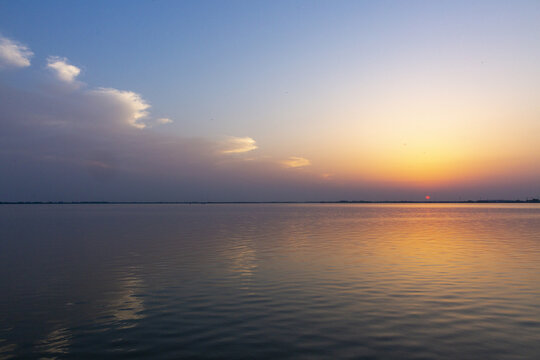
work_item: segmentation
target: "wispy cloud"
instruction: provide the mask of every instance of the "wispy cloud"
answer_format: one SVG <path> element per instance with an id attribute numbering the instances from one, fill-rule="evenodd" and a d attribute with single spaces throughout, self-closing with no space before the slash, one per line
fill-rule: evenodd
<path id="1" fill-rule="evenodd" d="M 281 165 L 282 163 L 285 167 L 292 168 L 298 168 L 307 166 L 311 165 L 311 161 L 307 159 L 302 157 L 289 157 L 288 159 L 281 161 Z"/>
<path id="2" fill-rule="evenodd" d="M 224 141 L 223 148 L 220 153 L 227 154 L 233 154 L 249 152 L 258 148 L 255 140 L 249 137 L 229 137 Z"/>
<path id="3" fill-rule="evenodd" d="M 78 75 L 80 74 L 81 70 L 77 67 L 71 64 L 69 64 L 68 59 L 64 57 L 51 56 L 47 58 L 47 67 L 52 70 L 58 79 L 64 82 L 69 83 L 73 83 Z"/>
<path id="4" fill-rule="evenodd" d="M 0 36 L 0 68 L 18 68 L 30 66 L 30 59 L 33 55 L 33 53 L 27 46 L 7 38 Z"/>
<path id="5" fill-rule="evenodd" d="M 168 124 L 174 122 L 171 119 L 167 118 L 159 118 L 154 121 L 158 124 Z"/>

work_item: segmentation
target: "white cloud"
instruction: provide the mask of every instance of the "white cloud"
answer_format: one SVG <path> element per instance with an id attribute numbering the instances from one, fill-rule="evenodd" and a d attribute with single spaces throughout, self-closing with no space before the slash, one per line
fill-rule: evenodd
<path id="1" fill-rule="evenodd" d="M 292 168 L 296 168 L 303 167 L 311 165 L 311 161 L 307 159 L 302 157 L 289 157 L 288 159 L 281 161 L 281 165 L 282 164 L 287 167 Z"/>
<path id="2" fill-rule="evenodd" d="M 4 37 L 0 36 L 0 68 L 7 68 L 12 67 L 17 68 L 30 66 L 30 59 L 33 55 L 33 53 L 27 46 L 14 41 Z"/>
<path id="3" fill-rule="evenodd" d="M 99 88 L 90 92 L 99 97 L 111 100 L 113 105 L 121 105 L 126 109 L 126 113 L 124 117 L 129 125 L 141 129 L 145 128 L 147 125 L 143 122 L 149 115 L 148 109 L 151 107 L 139 94 L 131 91 L 124 91 L 112 88 Z"/>
<path id="4" fill-rule="evenodd" d="M 174 122 L 171 119 L 167 118 L 159 118 L 154 121 L 158 124 L 168 124 Z"/>
<path id="5" fill-rule="evenodd" d="M 30 86 L 35 91 L 27 91 L 0 84 L 0 163 L 6 164 L 9 177 L 0 177 L 0 198 L 10 201 L 61 199 L 86 200 L 191 200 L 211 199 L 238 200 L 270 199 L 284 195 L 284 190 L 294 198 L 313 174 L 308 171 L 289 171 L 271 156 L 257 156 L 256 152 L 246 153 L 256 148 L 255 140 L 249 137 L 231 137 L 223 139 L 185 137 L 174 132 L 155 132 L 151 127 L 159 118 L 151 118 L 148 113 L 150 106 L 136 93 L 108 88 L 95 89 L 77 88 L 67 92 L 54 81 L 46 82 L 38 78 Z"/>
<path id="6" fill-rule="evenodd" d="M 89 95 L 91 96 L 86 99 L 87 107 L 93 104 L 101 109 L 102 113 L 107 112 L 117 114 L 117 121 L 114 123 L 126 123 L 136 128 L 142 129 L 148 126 L 153 126 L 171 123 L 173 121 L 168 118 L 150 118 L 148 110 L 151 106 L 138 94 L 131 91 L 124 91 L 112 88 L 98 88 L 94 90 L 85 90 L 79 89 L 71 94 L 72 100 Z M 4 37 L 0 36 L 0 69 L 6 67 L 26 67 L 30 65 L 30 58 L 34 54 L 24 45 Z M 52 71 L 57 78 L 63 82 L 69 84 L 74 84 L 77 89 L 80 84 L 76 79 L 81 72 L 80 68 L 74 65 L 70 64 L 68 59 L 64 57 L 52 56 L 47 57 L 47 68 Z M 48 119 L 47 123 L 67 123 L 60 118 L 55 116 Z M 106 118 L 106 115 L 99 118 Z M 94 109 L 99 112 L 99 108 Z"/>
<path id="7" fill-rule="evenodd" d="M 168 117 L 151 117 L 150 104 L 138 93 L 111 88 L 90 88 L 76 85 L 66 92 L 56 79 L 37 77 L 25 85 L 33 91 L 14 88 L 0 83 L 0 163 L 6 164 L 10 177 L 0 177 L 0 198 L 14 200 L 27 199 L 30 193 L 38 199 L 68 199 L 165 200 L 186 199 L 199 200 L 208 196 L 233 200 L 249 198 L 247 191 L 254 195 L 252 199 L 281 194 L 281 187 L 290 183 L 296 197 L 295 183 L 302 183 L 311 174 L 306 171 L 286 171 L 279 162 L 271 157 L 262 157 L 248 152 L 257 148 L 255 140 L 249 137 L 229 137 L 222 139 L 185 137 L 178 134 L 151 131 L 154 126 L 172 122 Z M 51 71 L 69 85 L 78 84 L 77 75 L 81 72 L 64 58 L 49 58 L 50 67 L 41 71 Z M 253 179 L 250 191 L 245 188 L 245 178 Z M 4 57 L 1 64 L 7 64 Z"/>
<path id="8" fill-rule="evenodd" d="M 229 137 L 224 143 L 224 149 L 220 153 L 227 154 L 242 153 L 257 149 L 258 148 L 255 144 L 255 140 L 249 137 Z"/>
<path id="9" fill-rule="evenodd" d="M 73 83 L 76 77 L 80 74 L 81 70 L 77 67 L 68 63 L 68 60 L 69 59 L 55 56 L 50 56 L 47 60 L 47 67 L 52 70 L 59 79 L 67 83 Z"/>
<path id="10" fill-rule="evenodd" d="M 168 118 L 152 118 L 148 116 L 144 118 L 144 125 L 149 128 L 161 125 L 164 125 L 172 123 L 174 121 Z"/>

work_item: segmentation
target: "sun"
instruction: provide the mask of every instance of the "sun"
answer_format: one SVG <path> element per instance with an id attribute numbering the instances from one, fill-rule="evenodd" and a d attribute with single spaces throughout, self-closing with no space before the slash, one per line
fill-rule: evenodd
<path id="1" fill-rule="evenodd" d="M 431 196 L 430 198 L 430 195 L 426 195 L 425 198 L 426 200 L 430 200 Z"/>

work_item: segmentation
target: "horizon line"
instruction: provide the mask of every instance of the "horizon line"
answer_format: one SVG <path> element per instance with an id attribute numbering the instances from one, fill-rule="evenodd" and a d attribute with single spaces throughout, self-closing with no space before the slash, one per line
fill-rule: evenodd
<path id="1" fill-rule="evenodd" d="M 489 203 L 540 203 L 540 199 L 536 198 L 522 200 L 518 199 L 514 200 L 501 199 L 471 200 L 381 200 L 331 200 L 327 201 L 321 200 L 291 201 L 0 201 L 0 205 L 35 204 L 59 204 L 57 205 L 66 204 L 66 205 L 73 204 L 150 204 L 208 204 L 397 204 L 401 203 L 424 204 L 444 204 Z"/>

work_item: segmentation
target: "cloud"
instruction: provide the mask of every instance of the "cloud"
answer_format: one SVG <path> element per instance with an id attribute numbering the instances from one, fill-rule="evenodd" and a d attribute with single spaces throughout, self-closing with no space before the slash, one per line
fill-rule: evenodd
<path id="1" fill-rule="evenodd" d="M 255 140 L 249 137 L 228 137 L 223 144 L 223 148 L 220 153 L 227 154 L 232 154 L 243 153 L 251 151 L 257 149 L 256 142 Z"/>
<path id="2" fill-rule="evenodd" d="M 14 41 L 4 37 L 0 36 L 0 68 L 17 68 L 26 67 L 30 66 L 30 59 L 33 55 L 33 53 L 27 46 Z"/>
<path id="3" fill-rule="evenodd" d="M 47 67 L 53 71 L 57 77 L 59 79 L 64 82 L 69 83 L 73 83 L 78 75 L 80 74 L 81 70 L 77 67 L 68 63 L 68 60 L 69 59 L 55 56 L 51 56 L 47 58 Z"/>
<path id="4" fill-rule="evenodd" d="M 159 118 L 154 121 L 158 124 L 168 124 L 174 122 L 171 119 L 167 118 Z"/>
<path id="5" fill-rule="evenodd" d="M 148 125 L 143 121 L 148 118 L 150 113 L 147 111 L 151 106 L 138 94 L 131 91 L 124 91 L 112 88 L 99 88 L 91 91 L 90 93 L 106 102 L 109 107 L 118 107 L 122 109 L 124 114 L 122 117 L 128 124 L 136 128 L 141 129 L 145 128 Z"/>
<path id="6" fill-rule="evenodd" d="M 298 168 L 307 166 L 311 165 L 311 161 L 307 159 L 302 157 L 289 157 L 288 159 L 281 161 L 281 165 L 282 163 L 285 167 L 292 168 Z"/>
<path id="7" fill-rule="evenodd" d="M 132 92 L 106 88 L 90 90 L 78 87 L 67 93 L 54 82 L 44 83 L 37 79 L 35 84 L 29 84 L 26 90 L 0 83 L 0 161 L 4 175 L 0 177 L 0 201 L 98 201 L 102 200 L 115 201 L 236 201 L 311 198 L 306 193 L 314 181 L 308 172 L 285 171 L 273 158 L 250 156 L 251 161 L 245 161 L 245 156 L 229 156 L 256 149 L 255 140 L 249 137 L 231 137 L 224 139 L 186 137 L 179 134 L 156 132 L 149 126 L 142 130 L 140 120 L 148 121 L 148 104 L 138 95 Z"/>
<path id="8" fill-rule="evenodd" d="M 0 176 L 0 200 L 8 201 L 29 200 L 68 200 L 157 201 L 238 200 L 276 199 L 278 193 L 284 199 L 297 197 L 310 181 L 308 172 L 286 172 L 281 165 L 270 157 L 249 156 L 250 161 L 246 161 L 246 156 L 229 156 L 246 153 L 258 148 L 252 137 L 196 138 L 178 134 L 155 132 L 152 127 L 172 122 L 168 117 L 151 117 L 149 104 L 139 93 L 107 87 L 93 88 L 76 86 L 67 91 L 56 80 L 38 77 L 24 83 L 24 87 L 13 87 L 7 83 L 0 83 L 0 160 L 4 176 Z M 77 83 L 75 70 L 63 71 L 71 66 L 65 58 L 49 58 L 52 70 L 67 83 Z M 282 195 L 287 188 L 290 196 Z"/>

